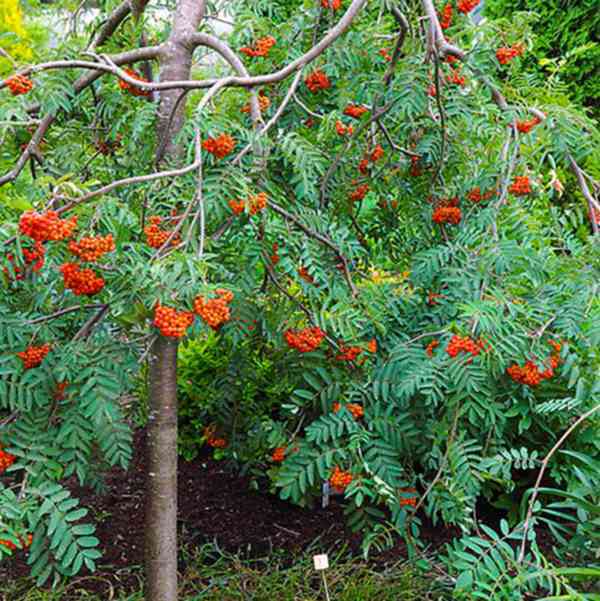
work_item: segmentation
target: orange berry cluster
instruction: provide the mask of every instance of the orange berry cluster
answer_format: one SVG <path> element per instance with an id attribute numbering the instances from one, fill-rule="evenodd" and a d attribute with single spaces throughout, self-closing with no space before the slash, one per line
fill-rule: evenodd
<path id="1" fill-rule="evenodd" d="M 443 30 L 448 29 L 451 25 L 452 22 L 453 8 L 451 3 L 447 3 L 443 8 L 442 15 L 440 21 L 440 25 Z"/>
<path id="2" fill-rule="evenodd" d="M 277 265 L 280 260 L 280 257 L 278 253 L 279 247 L 278 243 L 273 243 L 272 248 L 272 253 L 270 257 L 271 261 L 274 266 Z"/>
<path id="3" fill-rule="evenodd" d="M 146 242 L 150 247 L 158 249 L 162 247 L 169 237 L 170 232 L 162 230 L 159 225 L 163 219 L 159 216 L 151 216 L 149 219 L 150 225 L 144 228 L 144 233 L 146 237 Z M 175 246 L 180 243 L 180 238 L 177 233 L 171 240 L 171 245 Z"/>
<path id="4" fill-rule="evenodd" d="M 415 495 L 411 497 L 402 497 L 400 500 L 400 506 L 408 506 L 415 507 L 417 504 L 417 490 L 414 488 L 402 488 L 399 492 L 405 493 L 409 493 Z"/>
<path id="5" fill-rule="evenodd" d="M 297 350 L 302 353 L 312 352 L 313 351 L 320 346 L 325 337 L 325 333 L 318 327 L 311 327 L 298 330 L 294 330 L 288 329 L 284 334 L 285 339 L 289 347 Z"/>
<path id="6" fill-rule="evenodd" d="M 26 265 L 32 265 L 32 270 L 36 272 L 40 271 L 45 262 L 45 249 L 41 242 L 37 241 L 34 244 L 33 249 L 22 248 L 22 254 Z M 22 280 L 24 276 L 20 267 L 13 265 L 16 280 Z M 14 263 L 14 257 L 11 253 L 7 253 L 7 259 L 9 262 Z M 9 271 L 7 267 L 4 267 L 4 273 L 9 276 Z"/>
<path id="7" fill-rule="evenodd" d="M 367 348 L 368 352 L 372 353 L 376 353 L 377 351 L 377 342 L 375 338 L 374 338 L 370 340 L 367 346 Z"/>
<path id="8" fill-rule="evenodd" d="M 250 57 L 267 57 L 271 49 L 276 43 L 276 39 L 271 36 L 267 36 L 259 39 L 255 42 L 254 47 L 248 47 L 248 46 L 240 48 L 240 52 Z"/>
<path id="9" fill-rule="evenodd" d="M 226 439 L 223 438 L 213 437 L 212 436 L 207 439 L 207 444 L 212 447 L 222 449 L 226 447 L 227 443 Z"/>
<path id="10" fill-rule="evenodd" d="M 504 65 L 507 64 L 515 58 L 515 57 L 520 56 L 524 53 L 524 46 L 521 44 L 515 44 L 510 47 L 503 47 L 499 48 L 496 52 L 496 56 L 499 62 Z"/>
<path id="11" fill-rule="evenodd" d="M 517 130 L 521 133 L 529 133 L 537 124 L 541 123 L 541 119 L 535 115 L 532 119 L 526 120 L 518 120 L 516 123 Z"/>
<path id="12" fill-rule="evenodd" d="M 119 148 L 121 144 L 122 136 L 121 134 L 118 134 L 115 140 L 104 140 L 98 139 L 94 144 L 94 146 L 99 153 L 105 156 L 113 154 L 117 148 Z"/>
<path id="13" fill-rule="evenodd" d="M 507 374 L 516 382 L 532 387 L 539 385 L 545 379 L 551 379 L 554 375 L 554 371 L 560 363 L 560 352 L 562 347 L 561 343 L 554 341 L 548 341 L 554 350 L 549 359 L 549 365 L 544 370 L 540 371 L 538 367 L 532 360 L 528 360 L 523 367 L 515 364 L 507 368 Z"/>
<path id="14" fill-rule="evenodd" d="M 468 192 L 467 197 L 471 202 L 478 203 L 483 200 L 487 200 L 492 197 L 494 193 L 493 191 L 489 191 L 485 193 L 482 193 L 480 187 L 478 186 Z"/>
<path id="15" fill-rule="evenodd" d="M 464 86 L 466 82 L 466 78 L 460 74 L 460 70 L 457 68 L 451 68 L 451 73 L 446 76 L 446 81 L 455 85 Z"/>
<path id="16" fill-rule="evenodd" d="M 361 116 L 369 111 L 369 109 L 363 106 L 349 104 L 343 111 L 344 115 L 346 115 L 359 120 Z"/>
<path id="17" fill-rule="evenodd" d="M 51 345 L 47 343 L 39 346 L 28 346 L 25 351 L 19 352 L 16 354 L 22 361 L 25 369 L 29 369 L 37 367 L 41 364 L 43 360 L 50 351 L 51 349 Z"/>
<path id="18" fill-rule="evenodd" d="M 262 112 L 266 111 L 270 107 L 271 103 L 270 99 L 264 95 L 259 95 L 258 99 L 259 105 L 259 110 Z M 251 113 L 251 104 L 249 103 L 242 107 L 241 112 L 244 113 Z"/>
<path id="19" fill-rule="evenodd" d="M 34 211 L 26 211 L 21 216 L 19 222 L 19 229 L 20 233 L 33 239 L 39 242 L 63 240 L 71 236 L 77 225 L 77 215 L 65 220 L 61 220 L 56 211 L 49 211 L 40 214 Z"/>
<path id="20" fill-rule="evenodd" d="M 283 462 L 285 458 L 286 448 L 287 447 L 279 447 L 275 448 L 271 455 L 271 458 L 273 462 L 279 463 Z"/>
<path id="21" fill-rule="evenodd" d="M 364 411 L 363 407 L 359 404 L 355 403 L 347 403 L 344 407 L 350 412 L 354 419 L 358 420 L 364 416 Z M 333 406 L 333 411 L 336 413 L 340 411 L 342 406 L 339 402 L 335 402 Z"/>
<path id="22" fill-rule="evenodd" d="M 185 335 L 187 328 L 193 324 L 194 317 L 192 312 L 180 312 L 173 308 L 161 305 L 157 303 L 154 309 L 154 319 L 153 323 L 159 330 L 162 336 L 176 338 L 180 338 Z"/>
<path id="23" fill-rule="evenodd" d="M 341 361 L 354 361 L 363 351 L 363 349 L 357 346 L 344 347 L 344 345 L 340 345 L 339 353 L 336 357 L 336 360 Z"/>
<path id="24" fill-rule="evenodd" d="M 466 14 L 470 12 L 480 4 L 480 0 L 458 0 L 457 6 L 458 10 L 464 14 Z"/>
<path id="25" fill-rule="evenodd" d="M 369 185 L 365 183 L 356 187 L 349 195 L 349 200 L 352 202 L 360 201 L 364 199 L 369 190 Z"/>
<path id="26" fill-rule="evenodd" d="M 314 278 L 311 276 L 306 267 L 302 266 L 300 266 L 297 271 L 299 276 L 303 279 L 308 283 L 310 284 L 314 284 Z"/>
<path id="27" fill-rule="evenodd" d="M 120 78 L 118 83 L 120 88 L 124 91 L 128 92 L 135 96 L 141 97 L 145 97 L 150 96 L 150 90 L 140 88 Z M 124 71 L 130 77 L 144 83 L 149 83 L 149 81 L 141 76 L 133 69 L 126 68 Z"/>
<path id="28" fill-rule="evenodd" d="M 332 487 L 339 490 L 343 491 L 349 486 L 353 479 L 351 473 L 346 471 L 341 470 L 338 466 L 335 466 L 332 475 L 330 476 L 329 481 Z"/>
<path id="29" fill-rule="evenodd" d="M 247 204 L 248 204 L 250 217 L 254 215 L 260 211 L 266 209 L 268 198 L 266 193 L 262 192 L 255 195 L 251 195 L 248 199 Z M 232 199 L 227 202 L 235 215 L 238 215 L 244 212 L 247 203 L 241 200 L 237 201 Z"/>
<path id="30" fill-rule="evenodd" d="M 16 74 L 6 79 L 5 83 L 11 92 L 13 96 L 25 94 L 32 90 L 33 86 L 33 82 L 25 76 Z"/>
<path id="31" fill-rule="evenodd" d="M 10 453 L 6 452 L 0 447 L 0 474 L 4 472 L 7 469 L 16 461 L 16 457 Z"/>
<path id="32" fill-rule="evenodd" d="M 434 210 L 432 217 L 434 222 L 440 224 L 444 223 L 448 223 L 456 225 L 460 223 L 462 216 L 461 210 L 459 207 L 445 206 L 440 206 Z"/>
<path id="33" fill-rule="evenodd" d="M 58 383 L 54 392 L 53 395 L 54 400 L 59 401 L 65 400 L 66 396 L 65 391 L 69 384 L 68 380 Z"/>
<path id="34" fill-rule="evenodd" d="M 350 136 L 352 135 L 354 130 L 352 125 L 350 125 L 346 126 L 342 121 L 338 120 L 336 122 L 336 131 L 338 135 L 343 136 Z"/>
<path id="35" fill-rule="evenodd" d="M 115 244 L 112 234 L 102 237 L 84 237 L 78 242 L 71 240 L 68 245 L 69 251 L 76 256 L 83 262 L 92 262 L 97 260 L 107 253 L 115 250 Z"/>
<path id="36" fill-rule="evenodd" d="M 470 353 L 474 357 L 480 354 L 484 344 L 480 341 L 476 342 L 467 336 L 463 337 L 456 335 L 454 335 L 447 346 L 446 351 L 451 357 L 455 357 L 460 353 Z"/>
<path id="37" fill-rule="evenodd" d="M 202 147 L 208 152 L 214 155 L 218 159 L 222 159 L 231 153 L 235 147 L 236 142 L 234 138 L 228 134 L 224 133 L 215 138 L 210 137 L 202 143 Z"/>
<path id="38" fill-rule="evenodd" d="M 65 289 L 71 290 L 75 295 L 79 296 L 83 295 L 92 296 L 100 292 L 103 288 L 105 283 L 104 279 L 96 274 L 93 270 L 88 268 L 82 270 L 77 264 L 71 263 L 64 263 L 59 269 L 63 275 L 63 281 Z"/>
<path id="39" fill-rule="evenodd" d="M 427 345 L 426 349 L 426 353 L 430 358 L 433 357 L 433 353 L 435 348 L 439 346 L 439 341 L 437 340 L 433 340 Z"/>
<path id="40" fill-rule="evenodd" d="M 323 8 L 330 8 L 334 10 L 338 10 L 341 6 L 341 0 L 321 0 L 321 4 Z"/>
<path id="41" fill-rule="evenodd" d="M 387 62 L 391 62 L 393 57 L 389 53 L 389 48 L 384 47 L 386 48 L 381 48 L 378 52 L 378 54 L 384 58 Z"/>
<path id="42" fill-rule="evenodd" d="M 326 74 L 322 70 L 316 69 L 306 77 L 305 82 L 310 91 L 314 94 L 321 90 L 327 89 L 331 87 L 331 83 Z"/>
<path id="43" fill-rule="evenodd" d="M 417 177 L 422 175 L 423 171 L 421 167 L 420 160 L 421 162 L 421 157 L 415 156 L 411 156 L 411 166 L 409 172 L 412 177 Z"/>
<path id="44" fill-rule="evenodd" d="M 218 289 L 214 292 L 219 296 L 215 299 L 207 299 L 202 296 L 198 296 L 194 301 L 194 312 L 201 317 L 210 328 L 216 330 L 230 319 L 230 309 L 228 305 L 233 299 L 233 293 L 225 289 Z"/>
<path id="45" fill-rule="evenodd" d="M 528 176 L 515 176 L 513 183 L 509 187 L 509 192 L 515 195 L 520 196 L 524 196 L 532 193 L 530 182 Z"/>
<path id="46" fill-rule="evenodd" d="M 590 214 L 590 220 L 600 225 L 600 210 L 593 208 L 592 207 Z"/>
<path id="47" fill-rule="evenodd" d="M 6 546 L 9 550 L 13 551 L 17 549 L 17 545 L 9 540 L 0 539 L 0 545 Z M 27 548 L 31 546 L 33 539 L 32 535 L 28 534 L 25 540 L 19 538 L 22 548 Z"/>

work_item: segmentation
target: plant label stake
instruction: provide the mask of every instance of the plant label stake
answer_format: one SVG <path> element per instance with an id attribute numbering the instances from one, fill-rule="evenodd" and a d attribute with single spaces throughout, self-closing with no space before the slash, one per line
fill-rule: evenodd
<path id="1" fill-rule="evenodd" d="M 314 567 L 316 571 L 320 571 L 322 576 L 323 581 L 326 600 L 330 601 L 330 598 L 327 584 L 325 576 L 325 570 L 329 567 L 328 554 L 321 554 L 313 556 Z"/>
<path id="2" fill-rule="evenodd" d="M 325 508 L 329 505 L 330 495 L 330 486 L 329 481 L 325 481 L 322 485 L 322 507 Z"/>

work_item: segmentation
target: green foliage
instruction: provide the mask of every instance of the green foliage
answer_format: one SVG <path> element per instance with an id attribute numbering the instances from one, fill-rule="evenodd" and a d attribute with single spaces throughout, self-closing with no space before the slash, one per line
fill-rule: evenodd
<path id="1" fill-rule="evenodd" d="M 600 93 L 597 75 L 600 69 L 600 49 L 597 37 L 600 26 L 600 18 L 595 0 L 586 0 L 574 3 L 565 2 L 561 0 L 485 0 L 485 13 L 493 18 L 519 18 L 523 15 L 518 11 L 526 11 L 532 14 L 529 22 L 535 36 L 533 42 L 533 57 L 527 60 L 527 64 L 543 73 L 552 75 L 557 74 L 568 84 L 571 96 L 591 109 L 596 118 L 600 117 L 597 100 Z"/>

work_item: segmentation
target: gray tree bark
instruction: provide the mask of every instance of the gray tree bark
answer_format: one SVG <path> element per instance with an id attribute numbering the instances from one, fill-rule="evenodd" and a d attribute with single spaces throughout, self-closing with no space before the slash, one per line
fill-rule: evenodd
<path id="1" fill-rule="evenodd" d="M 146 601 L 177 601 L 177 563 L 178 554 L 177 535 L 177 358 L 178 340 L 159 336 L 153 346 L 150 358 L 150 410 L 147 437 L 147 491 L 145 533 L 145 545 Z M 172 31 L 160 54 L 160 81 L 186 80 L 190 78 L 194 46 L 191 40 L 204 15 L 205 0 L 179 0 L 173 20 Z M 157 162 L 180 157 L 183 149 L 174 141 L 183 126 L 185 118 L 185 102 L 177 102 L 183 90 L 174 89 L 161 92 L 158 112 L 157 137 Z"/>

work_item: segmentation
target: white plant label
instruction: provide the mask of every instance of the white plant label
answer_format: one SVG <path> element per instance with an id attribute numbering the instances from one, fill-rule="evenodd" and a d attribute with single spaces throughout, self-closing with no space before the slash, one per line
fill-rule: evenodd
<path id="1" fill-rule="evenodd" d="M 327 569 L 329 567 L 328 554 L 313 555 L 313 559 L 315 570 L 319 571 Z"/>

